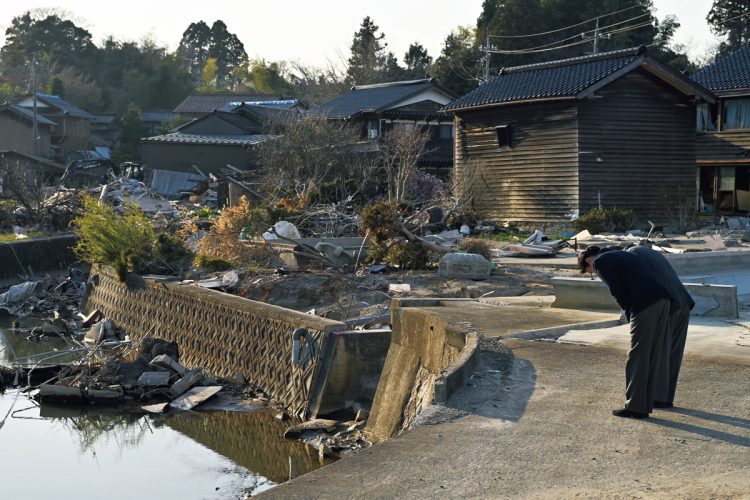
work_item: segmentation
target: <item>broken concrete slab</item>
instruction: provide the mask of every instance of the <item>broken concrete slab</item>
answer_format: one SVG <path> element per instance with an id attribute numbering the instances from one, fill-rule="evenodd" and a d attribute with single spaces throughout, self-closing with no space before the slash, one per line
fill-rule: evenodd
<path id="1" fill-rule="evenodd" d="M 62 385 L 43 384 L 39 386 L 38 397 L 40 401 L 51 401 L 55 400 L 68 401 L 80 401 L 113 400 L 121 398 L 122 394 L 118 391 L 98 389 L 93 389 L 85 387 L 78 387 Z"/>
<path id="2" fill-rule="evenodd" d="M 183 377 L 170 387 L 170 392 L 174 397 L 178 397 L 203 380 L 203 373 L 201 369 L 193 369 L 186 373 Z"/>
<path id="3" fill-rule="evenodd" d="M 159 414 L 163 413 L 168 409 L 169 403 L 158 403 L 157 404 L 141 406 L 142 409 L 150 413 Z"/>
<path id="4" fill-rule="evenodd" d="M 144 386 L 164 386 L 168 385 L 171 377 L 171 372 L 162 371 L 160 372 L 145 372 L 140 376 L 138 380 L 138 384 Z"/>
<path id="5" fill-rule="evenodd" d="M 285 431 L 284 436 L 286 438 L 296 438 L 305 433 L 324 432 L 331 433 L 336 427 L 339 421 L 327 419 L 313 419 L 290 427 Z"/>
<path id="6" fill-rule="evenodd" d="M 151 366 L 164 368 L 172 370 L 183 376 L 187 371 L 187 369 L 178 363 L 168 355 L 163 354 L 153 358 L 149 363 Z"/>
<path id="7" fill-rule="evenodd" d="M 170 403 L 170 406 L 182 410 L 190 410 L 199 405 L 213 396 L 224 388 L 221 386 L 204 386 L 202 387 L 194 387 L 181 396 Z"/>

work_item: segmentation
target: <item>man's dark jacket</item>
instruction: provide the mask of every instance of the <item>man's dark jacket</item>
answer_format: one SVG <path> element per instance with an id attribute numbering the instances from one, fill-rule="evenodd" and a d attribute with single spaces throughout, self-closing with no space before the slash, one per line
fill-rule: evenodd
<path id="1" fill-rule="evenodd" d="M 643 246 L 637 246 L 627 250 L 642 259 L 649 269 L 659 278 L 669 294 L 672 300 L 670 312 L 676 312 L 677 310 L 684 309 L 692 310 L 695 304 L 691 296 L 682 283 L 680 279 L 667 259 L 660 253 L 650 248 Z"/>
<path id="2" fill-rule="evenodd" d="M 672 299 L 669 293 L 656 276 L 639 257 L 623 250 L 613 250 L 600 253 L 593 259 L 593 265 L 599 276 L 608 287 L 611 293 L 625 313 L 627 319 L 630 320 L 631 316 L 639 313 L 651 305 L 662 299 Z"/>

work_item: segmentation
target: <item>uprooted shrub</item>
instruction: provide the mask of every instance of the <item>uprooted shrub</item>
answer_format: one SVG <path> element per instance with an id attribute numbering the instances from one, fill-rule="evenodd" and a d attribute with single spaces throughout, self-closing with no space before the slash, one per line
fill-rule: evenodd
<path id="1" fill-rule="evenodd" d="M 83 199 L 84 209 L 73 221 L 74 231 L 79 237 L 74 250 L 76 254 L 82 261 L 92 264 L 107 264 L 115 268 L 119 278 L 124 281 L 128 271 L 142 271 L 144 263 L 153 255 L 157 238 L 156 233 L 148 218 L 136 206 L 126 206 L 124 213 L 120 213 L 113 207 L 99 203 L 98 199 L 87 196 Z"/>
<path id="2" fill-rule="evenodd" d="M 491 261 L 492 259 L 490 248 L 489 244 L 483 240 L 475 239 L 464 239 L 458 247 L 458 248 L 466 253 L 477 254 L 482 256 Z"/>
<path id="3" fill-rule="evenodd" d="M 575 222 L 575 226 L 577 231 L 587 230 L 593 234 L 605 232 L 623 232 L 634 228 L 637 222 L 637 218 L 634 211 L 630 209 L 624 209 L 623 208 L 595 208 L 580 216 Z"/>
<path id="4" fill-rule="evenodd" d="M 256 236 L 261 234 L 276 222 L 277 222 L 290 214 L 285 209 L 268 206 L 252 208 L 247 197 L 243 196 L 236 206 L 225 208 L 217 218 L 206 236 L 197 243 L 198 253 L 210 257 L 227 261 L 234 265 L 262 264 L 267 266 L 273 259 L 268 250 L 252 250 L 243 245 L 240 239 L 240 233 L 244 232 L 247 236 Z"/>
<path id="5" fill-rule="evenodd" d="M 429 262 L 427 249 L 420 243 L 406 240 L 400 228 L 402 218 L 407 210 L 406 206 L 399 206 L 391 202 L 379 201 L 364 208 L 361 214 L 361 226 L 368 238 L 369 250 L 367 262 L 382 262 L 405 269 L 425 269 Z"/>

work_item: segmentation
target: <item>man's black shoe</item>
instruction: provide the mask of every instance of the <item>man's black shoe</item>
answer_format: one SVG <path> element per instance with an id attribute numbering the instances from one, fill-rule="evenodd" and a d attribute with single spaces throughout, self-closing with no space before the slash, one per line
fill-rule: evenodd
<path id="1" fill-rule="evenodd" d="M 628 418 L 643 419 L 648 418 L 648 414 L 646 413 L 637 412 L 633 411 L 632 411 L 625 408 L 621 409 L 617 409 L 612 411 L 612 415 L 619 417 Z"/>
<path id="2" fill-rule="evenodd" d="M 654 401 L 653 405 L 654 405 L 655 408 L 672 408 L 674 407 L 673 403 L 669 402 Z"/>

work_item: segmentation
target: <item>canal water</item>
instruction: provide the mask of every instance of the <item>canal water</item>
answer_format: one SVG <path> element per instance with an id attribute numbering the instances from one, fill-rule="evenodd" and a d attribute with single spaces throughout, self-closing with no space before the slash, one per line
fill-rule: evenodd
<path id="1" fill-rule="evenodd" d="M 299 442 L 284 439 L 283 434 L 287 424 L 278 421 L 270 411 L 246 413 L 216 411 L 204 412 L 178 412 L 164 416 L 127 412 L 114 408 L 40 405 L 15 389 L 8 389 L 0 398 L 0 498 L 30 498 L 125 499 L 155 497 L 189 499 L 225 499 L 244 498 L 325 465 L 314 448 Z M 31 342 L 9 330 L 9 318 L 0 318 L 0 326 L 20 357 L 68 347 L 58 339 L 51 343 Z M 0 361 L 7 356 L 6 348 L 0 354 Z"/>

